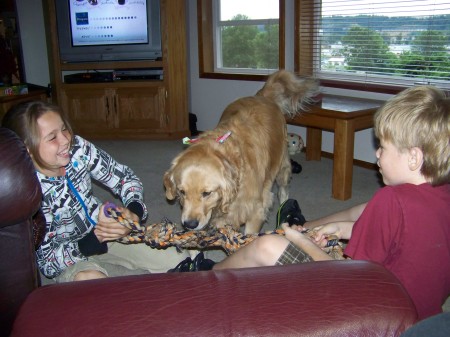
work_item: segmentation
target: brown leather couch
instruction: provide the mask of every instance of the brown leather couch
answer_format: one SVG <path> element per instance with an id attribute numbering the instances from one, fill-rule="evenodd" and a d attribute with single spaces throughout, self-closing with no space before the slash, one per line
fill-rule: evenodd
<path id="1" fill-rule="evenodd" d="M 286 266 L 235 270 L 129 276 L 45 286 L 39 287 L 35 261 L 31 218 L 38 209 L 41 195 L 32 164 L 25 148 L 20 140 L 8 130 L 0 128 L 0 301 L 0 336 L 8 336 L 12 328 L 11 336 L 97 336 L 333 336 L 398 336 L 416 321 L 416 311 L 410 299 L 396 278 L 380 265 L 361 261 L 335 261 Z"/>

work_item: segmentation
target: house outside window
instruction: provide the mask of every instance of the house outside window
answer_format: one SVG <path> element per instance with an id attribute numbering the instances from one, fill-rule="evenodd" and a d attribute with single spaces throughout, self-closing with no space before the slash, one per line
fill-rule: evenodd
<path id="1" fill-rule="evenodd" d="M 446 89 L 450 89 L 450 1 L 422 0 L 296 0 L 295 10 L 296 22 L 295 70 L 300 74 L 320 78 L 323 85 L 383 92 L 383 88 L 400 89 L 414 85 L 431 84 Z"/>

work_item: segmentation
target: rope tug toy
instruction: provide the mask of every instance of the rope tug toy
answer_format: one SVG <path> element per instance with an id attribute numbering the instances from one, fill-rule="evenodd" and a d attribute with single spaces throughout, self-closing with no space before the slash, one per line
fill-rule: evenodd
<path id="1" fill-rule="evenodd" d="M 250 234 L 246 235 L 234 230 L 231 225 L 223 228 L 215 228 L 206 230 L 190 231 L 178 231 L 175 224 L 166 219 L 159 223 L 146 226 L 142 226 L 138 222 L 125 218 L 113 203 L 107 203 L 104 208 L 104 213 L 107 217 L 111 217 L 127 228 L 131 231 L 128 236 L 117 240 L 119 242 L 127 244 L 144 243 L 153 248 L 163 249 L 169 247 L 174 246 L 179 249 L 184 248 L 192 248 L 203 249 L 209 247 L 217 247 L 222 248 L 227 255 L 230 255 L 242 247 L 246 245 L 258 237 L 264 235 L 273 234 L 284 235 L 284 231 L 279 229 L 262 233 Z M 342 248 L 337 238 L 330 238 L 326 247 L 322 249 L 335 259 L 343 259 Z M 306 230 L 303 233 L 310 236 L 314 236 L 314 231 Z"/>

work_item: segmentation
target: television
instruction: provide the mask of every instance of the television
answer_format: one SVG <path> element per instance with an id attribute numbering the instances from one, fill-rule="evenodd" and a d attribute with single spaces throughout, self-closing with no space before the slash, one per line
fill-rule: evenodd
<path id="1" fill-rule="evenodd" d="M 57 30 L 61 63 L 115 61 L 152 60 L 156 60 L 162 57 L 160 18 L 160 0 L 55 0 Z"/>

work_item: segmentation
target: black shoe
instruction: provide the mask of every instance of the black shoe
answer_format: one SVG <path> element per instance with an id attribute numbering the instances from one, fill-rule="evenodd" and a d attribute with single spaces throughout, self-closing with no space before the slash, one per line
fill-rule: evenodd
<path id="1" fill-rule="evenodd" d="M 205 259 L 204 256 L 203 252 L 200 252 L 193 260 L 189 257 L 188 257 L 177 265 L 175 268 L 168 270 L 168 272 L 191 272 L 200 271 L 211 270 L 215 263 L 215 262 L 209 259 Z"/>
<path id="2" fill-rule="evenodd" d="M 280 205 L 277 214 L 277 221 L 276 230 L 280 227 L 282 223 L 288 222 L 289 226 L 296 225 L 303 225 L 306 221 L 302 213 L 297 201 L 294 199 L 288 199 Z"/>
<path id="3" fill-rule="evenodd" d="M 297 162 L 291 159 L 290 161 L 291 163 L 291 170 L 293 174 L 297 174 L 301 173 L 302 169 L 302 166 Z"/>

